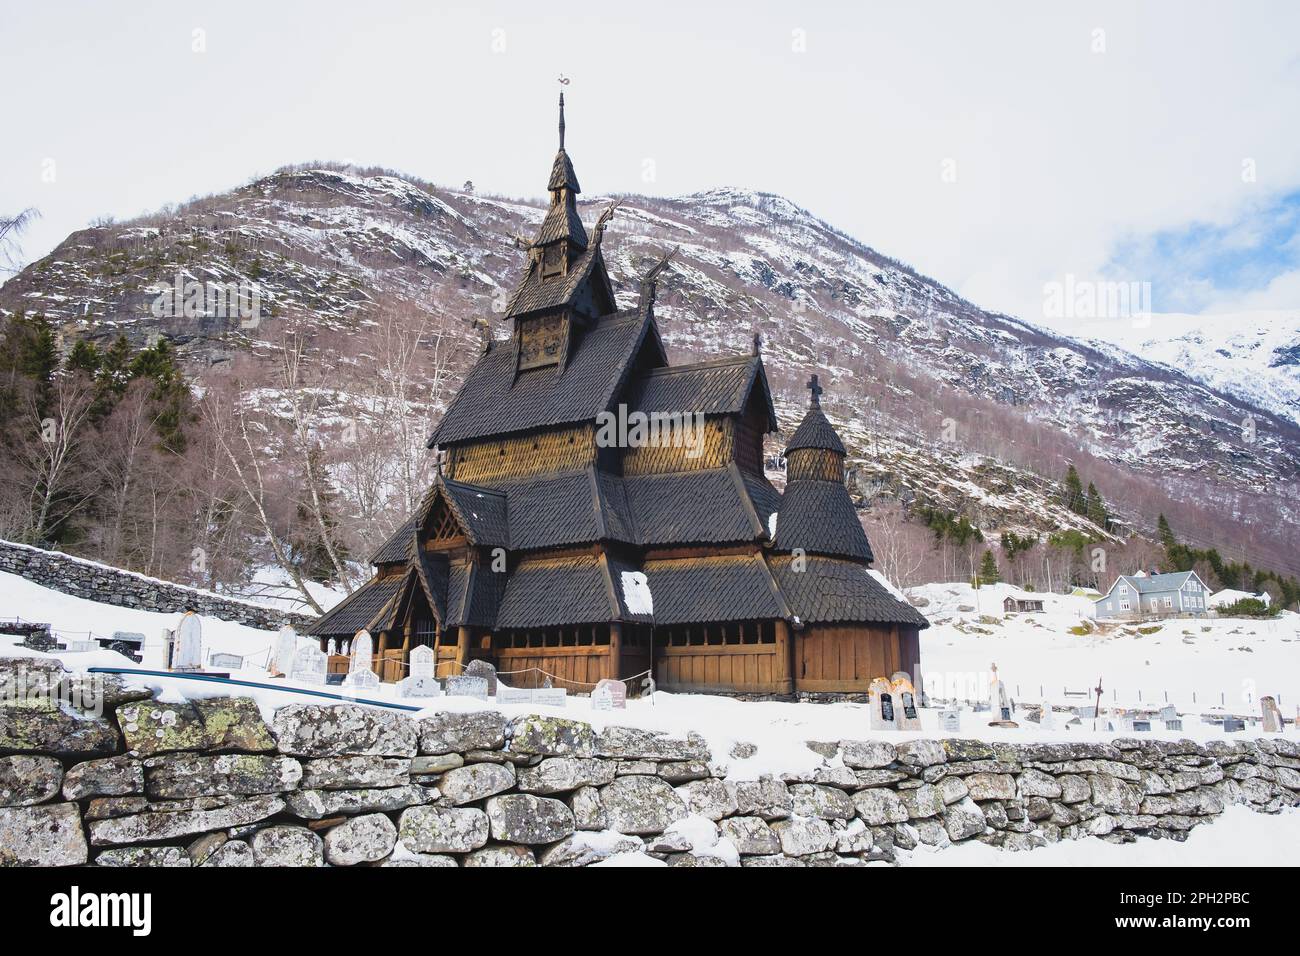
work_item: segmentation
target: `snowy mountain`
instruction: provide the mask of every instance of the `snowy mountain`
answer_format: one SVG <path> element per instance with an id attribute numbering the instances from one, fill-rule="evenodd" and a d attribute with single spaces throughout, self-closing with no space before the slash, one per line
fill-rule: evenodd
<path id="1" fill-rule="evenodd" d="M 1149 325 L 1139 330 L 1117 330 L 1114 323 L 1096 328 L 1097 336 L 1131 348 L 1147 360 L 1162 363 L 1214 389 L 1300 425 L 1300 310 L 1207 315 L 1162 314 L 1152 316 Z"/>
<path id="2" fill-rule="evenodd" d="M 676 199 L 625 196 L 606 234 L 605 252 L 620 305 L 634 303 L 641 275 L 671 248 L 680 249 L 660 283 L 656 310 L 674 359 L 747 351 L 759 333 L 782 421 L 788 429 L 807 400 L 803 382 L 816 370 L 828 388 L 822 402 L 850 441 L 862 500 L 885 494 L 965 513 L 986 527 L 1042 530 L 1087 523 L 1054 503 L 1055 482 L 1073 460 L 1133 527 L 1147 528 L 1176 502 L 1223 518 L 1223 528 L 1199 528 L 1207 536 L 1233 535 L 1263 559 L 1294 553 L 1300 442 L 1292 391 L 1266 386 L 1256 370 L 1267 367 L 1294 384 L 1296 351 L 1285 368 L 1257 356 L 1249 368 L 1258 392 L 1220 378 L 1171 353 L 1137 356 L 1113 344 L 1074 340 L 978 307 L 776 195 L 725 188 Z M 455 318 L 455 334 L 473 346 L 479 333 L 471 323 L 489 316 L 496 337 L 508 334 L 500 315 L 523 261 L 513 237 L 534 233 L 544 214 L 539 204 L 447 189 L 386 172 L 308 166 L 288 169 L 234 190 L 126 223 L 83 229 L 0 288 L 0 311 L 41 310 L 59 322 L 67 346 L 79 335 L 103 340 L 124 332 L 137 343 L 160 331 L 172 337 L 196 373 L 268 346 L 282 317 L 305 314 L 319 332 L 364 336 L 368 309 L 391 298 Z M 264 317 L 255 329 L 214 317 L 156 318 L 152 305 L 179 277 L 185 281 L 258 284 Z M 590 223 L 612 199 L 588 196 L 580 211 Z M 1246 364 L 1248 349 L 1235 341 L 1223 347 Z M 1258 422 L 1248 441 L 1240 425 L 1248 415 Z M 1287 353 L 1280 336 L 1271 356 Z"/>

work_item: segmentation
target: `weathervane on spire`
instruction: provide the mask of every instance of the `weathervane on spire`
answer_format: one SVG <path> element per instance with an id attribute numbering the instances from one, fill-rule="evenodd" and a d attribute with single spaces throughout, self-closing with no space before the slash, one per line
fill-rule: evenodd
<path id="1" fill-rule="evenodd" d="M 559 137 L 559 148 L 563 151 L 565 143 L 564 94 L 562 88 L 559 97 L 559 121 L 558 125 Z M 562 74 L 557 78 L 562 87 L 568 85 L 570 80 Z"/>
<path id="2" fill-rule="evenodd" d="M 824 390 L 819 383 L 818 374 L 813 374 L 807 384 L 807 387 L 811 394 L 811 404 L 815 406 L 820 406 L 820 396 Z"/>

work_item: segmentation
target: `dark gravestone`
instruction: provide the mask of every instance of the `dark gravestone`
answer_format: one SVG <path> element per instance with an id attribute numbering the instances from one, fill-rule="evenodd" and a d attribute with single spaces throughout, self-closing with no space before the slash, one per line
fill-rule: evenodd
<path id="1" fill-rule="evenodd" d="M 463 673 L 464 677 L 478 677 L 487 681 L 487 693 L 491 696 L 495 696 L 497 692 L 497 672 L 495 666 L 486 660 L 475 659 L 468 664 Z"/>

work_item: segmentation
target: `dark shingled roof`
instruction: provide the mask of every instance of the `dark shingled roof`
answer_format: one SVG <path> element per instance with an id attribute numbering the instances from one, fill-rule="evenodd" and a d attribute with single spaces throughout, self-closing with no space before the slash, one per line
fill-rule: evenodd
<path id="1" fill-rule="evenodd" d="M 534 245 L 544 245 L 562 239 L 569 239 L 576 247 L 585 248 L 588 241 L 585 229 L 574 203 L 570 202 L 553 203 L 547 212 Z"/>
<path id="2" fill-rule="evenodd" d="M 811 406 L 786 447 L 786 454 L 799 449 L 810 448 L 829 450 L 843 455 L 847 454 L 846 450 L 834 428 L 824 414 L 819 405 L 815 404 Z"/>
<path id="3" fill-rule="evenodd" d="M 583 251 L 569 263 L 567 273 L 543 280 L 538 262 L 532 262 L 517 286 L 507 307 L 506 316 L 511 317 L 551 309 L 559 309 L 575 299 L 583 283 L 594 277 L 606 285 L 611 303 L 613 299 L 612 287 L 608 287 L 608 280 L 599 243 Z M 547 222 L 542 225 L 545 230 L 551 221 L 549 216 Z"/>
<path id="4" fill-rule="evenodd" d="M 845 557 L 868 562 L 874 560 L 869 543 L 847 489 L 840 482 L 800 480 L 788 483 L 781 499 L 778 515 L 774 548 L 785 553 L 799 548 L 808 553 Z"/>
<path id="5" fill-rule="evenodd" d="M 553 191 L 567 186 L 575 195 L 581 191 L 574 169 L 565 149 L 561 147 L 557 153 L 553 163 L 553 167 L 547 187 L 547 191 Z"/>
<path id="6" fill-rule="evenodd" d="M 392 601 L 408 578 L 407 574 L 395 574 L 386 577 L 371 580 L 315 621 L 308 630 L 311 634 L 329 637 L 342 636 L 351 637 L 358 631 L 368 626 Z"/>
<path id="7" fill-rule="evenodd" d="M 415 519 L 413 517 L 406 520 L 383 545 L 373 553 L 369 561 L 373 565 L 389 563 L 406 562 L 412 557 L 415 541 L 415 535 L 414 531 Z"/>
<path id="8" fill-rule="evenodd" d="M 552 365 L 526 371 L 516 377 L 514 349 L 500 345 L 480 357 L 429 440 L 429 444 L 447 445 L 489 436 L 593 420 L 598 413 L 607 409 L 624 381 L 629 364 L 650 332 L 662 354 L 648 311 L 629 310 L 601 320 L 576 343 L 562 372 Z"/>
<path id="9" fill-rule="evenodd" d="M 750 556 L 723 556 L 646 562 L 644 570 L 648 580 L 654 607 L 654 620 L 657 625 L 771 619 L 788 617 L 787 609 L 776 590 L 773 579 L 761 557 Z"/>
<path id="10" fill-rule="evenodd" d="M 635 542 L 617 477 L 598 476 L 592 468 L 580 471 L 564 473 L 542 479 L 534 479 L 504 486 L 511 520 L 510 544 L 513 549 L 529 550 L 605 540 Z"/>
<path id="11" fill-rule="evenodd" d="M 584 555 L 559 559 L 522 560 L 510 575 L 501 598 L 496 623 L 497 628 L 525 628 L 580 624 L 606 623 L 619 618 L 619 612 L 611 606 L 608 583 L 600 563 L 594 556 Z"/>
<path id="12" fill-rule="evenodd" d="M 507 516 L 507 499 L 505 494 L 498 490 L 455 481 L 444 478 L 438 478 L 441 491 L 472 544 L 489 547 L 508 547 L 510 543 L 510 528 Z"/>
<path id="13" fill-rule="evenodd" d="M 775 412 L 762 370 L 761 357 L 746 356 L 684 365 L 657 368 L 641 374 L 629 387 L 628 406 L 647 413 L 670 413 L 737 414 L 743 412 L 755 382 L 761 383 L 768 416 L 769 429 L 775 431 L 778 427 Z"/>
<path id="14" fill-rule="evenodd" d="M 421 586 L 436 618 L 444 623 L 447 618 L 447 600 L 450 569 L 447 555 L 421 551 L 420 560 L 416 568 Z"/>
<path id="15" fill-rule="evenodd" d="M 506 573 L 494 572 L 489 565 L 462 564 L 451 567 L 448 583 L 447 616 L 443 623 L 447 627 L 457 627 L 462 625 L 492 627 L 496 621 L 503 590 L 506 583 Z"/>
<path id="16" fill-rule="evenodd" d="M 804 623 L 894 623 L 924 628 L 930 624 L 917 609 L 895 597 L 860 564 L 831 558 L 807 557 L 801 571 L 794 570 L 794 558 L 774 555 L 771 562 L 772 571 L 792 612 Z"/>
<path id="17" fill-rule="evenodd" d="M 739 469 L 732 465 L 724 468 L 662 474 L 625 477 L 623 481 L 639 543 L 648 546 L 696 543 L 718 543 L 752 541 L 760 537 L 765 531 L 753 507 Z"/>

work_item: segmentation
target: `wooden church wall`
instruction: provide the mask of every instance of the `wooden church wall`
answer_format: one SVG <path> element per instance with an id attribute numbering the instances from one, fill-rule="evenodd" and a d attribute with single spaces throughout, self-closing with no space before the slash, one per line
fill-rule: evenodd
<path id="1" fill-rule="evenodd" d="M 813 625 L 800 632 L 796 640 L 794 683 L 796 690 L 814 692 L 864 692 L 873 678 L 890 676 L 899 670 L 914 676 L 919 666 L 919 634 L 916 628 L 896 625 Z"/>
<path id="2" fill-rule="evenodd" d="M 660 474 L 721 467 L 734 458 L 736 435 L 734 422 L 731 418 L 715 417 L 705 419 L 703 449 L 688 448 L 684 442 L 671 440 L 627 448 L 623 456 L 623 473 L 630 476 L 652 474 Z"/>
<path id="3" fill-rule="evenodd" d="M 595 461 L 596 451 L 594 425 L 583 425 L 574 427 L 458 446 L 450 450 L 446 476 L 455 480 L 468 483 L 492 484 L 540 475 L 581 469 Z"/>

